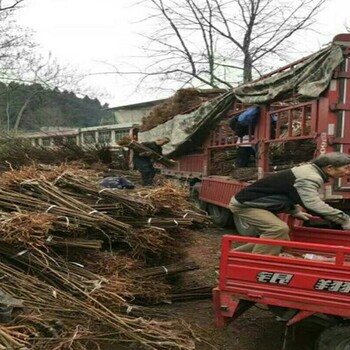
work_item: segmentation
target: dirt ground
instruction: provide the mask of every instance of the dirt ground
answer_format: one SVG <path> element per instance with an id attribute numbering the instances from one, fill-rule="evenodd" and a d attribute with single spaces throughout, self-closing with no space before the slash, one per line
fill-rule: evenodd
<path id="1" fill-rule="evenodd" d="M 212 301 L 210 299 L 183 303 L 177 303 L 167 308 L 192 325 L 194 331 L 204 338 L 218 350 L 310 350 L 314 349 L 314 342 L 321 330 L 313 325 L 304 322 L 288 330 L 285 337 L 286 328 L 284 323 L 276 320 L 278 319 L 263 306 L 254 307 L 240 317 L 226 329 L 222 330 L 216 328 L 213 314 Z M 196 274 L 196 281 L 203 284 L 212 283 L 216 285 L 215 269 L 218 265 L 221 239 L 222 234 L 232 234 L 232 230 L 225 230 L 218 228 L 212 228 L 202 232 L 194 233 L 194 243 L 188 247 L 189 256 L 196 257 L 195 260 L 202 268 L 198 271 L 187 273 L 186 278 L 192 279 L 189 274 Z M 209 350 L 214 348 L 211 345 L 203 343 L 198 343 L 196 349 L 201 350 Z"/>
<path id="2" fill-rule="evenodd" d="M 188 322 L 195 333 L 202 341 L 197 342 L 196 349 L 201 350 L 308 350 L 314 349 L 314 342 L 320 332 L 318 328 L 305 322 L 299 324 L 293 328 L 289 329 L 285 338 L 285 326 L 283 322 L 277 321 L 276 317 L 262 306 L 254 307 L 240 317 L 225 330 L 216 329 L 211 299 L 186 302 L 179 302 L 162 308 L 172 313 Z M 193 258 L 200 266 L 201 270 L 186 273 L 181 282 L 184 286 L 189 281 L 193 287 L 210 284 L 216 286 L 216 277 L 215 270 L 218 265 L 220 248 L 221 236 L 233 232 L 217 228 L 211 228 L 204 231 L 193 232 L 193 241 L 187 246 L 189 258 Z M 103 350 L 123 350 L 132 348 L 114 345 Z"/>

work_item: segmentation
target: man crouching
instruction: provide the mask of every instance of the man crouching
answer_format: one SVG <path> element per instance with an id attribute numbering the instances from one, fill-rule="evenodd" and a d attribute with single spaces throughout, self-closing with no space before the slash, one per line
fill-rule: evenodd
<path id="1" fill-rule="evenodd" d="M 311 213 L 327 220 L 341 225 L 344 230 L 350 230 L 350 217 L 342 211 L 329 205 L 322 200 L 319 193 L 321 186 L 332 178 L 336 179 L 350 174 L 350 156 L 340 152 L 333 152 L 322 155 L 306 164 L 272 174 L 249 185 L 233 197 L 230 202 L 230 211 L 255 229 L 258 233 L 260 238 L 283 240 L 289 240 L 289 226 L 277 216 L 278 213 L 289 213 L 294 217 L 303 220 L 308 220 L 312 215 L 299 209 L 299 205 Z M 250 252 L 258 254 L 277 255 L 281 252 L 281 247 L 249 243 L 236 248 L 237 251 Z"/>

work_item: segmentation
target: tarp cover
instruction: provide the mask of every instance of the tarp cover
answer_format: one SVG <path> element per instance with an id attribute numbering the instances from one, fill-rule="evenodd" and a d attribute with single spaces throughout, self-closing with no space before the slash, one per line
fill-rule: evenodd
<path id="1" fill-rule="evenodd" d="M 286 70 L 266 78 L 238 87 L 231 91 L 215 99 L 205 103 L 198 109 L 192 113 L 176 116 L 172 119 L 152 129 L 139 134 L 139 142 L 150 141 L 162 137 L 170 137 L 171 143 L 164 146 L 164 154 L 170 156 L 193 152 L 197 145 L 201 143 L 209 133 L 211 129 L 230 108 L 234 100 L 237 99 L 247 104 L 263 104 L 277 100 L 288 98 L 298 94 L 301 98 L 317 98 L 328 87 L 334 70 L 344 59 L 342 50 L 339 45 L 334 44 L 314 54 L 300 63 Z"/>
<path id="2" fill-rule="evenodd" d="M 292 68 L 267 78 L 248 84 L 243 85 L 234 89 L 234 93 L 237 99 L 248 104 L 261 104 L 274 101 L 274 100 L 287 98 L 296 95 L 307 98 L 316 98 L 328 87 L 334 70 L 344 59 L 341 47 L 334 44 L 329 47 L 314 54 L 304 61 Z"/>
<path id="3" fill-rule="evenodd" d="M 205 103 L 198 109 L 191 113 L 182 115 L 178 115 L 163 124 L 159 125 L 152 129 L 138 134 L 138 138 L 140 142 L 154 140 L 161 137 L 169 137 L 172 141 L 163 147 L 163 154 L 172 156 L 193 151 L 197 144 L 208 135 L 211 129 L 215 124 L 229 109 L 232 105 L 234 98 L 234 96 L 231 91 L 215 99 Z"/>

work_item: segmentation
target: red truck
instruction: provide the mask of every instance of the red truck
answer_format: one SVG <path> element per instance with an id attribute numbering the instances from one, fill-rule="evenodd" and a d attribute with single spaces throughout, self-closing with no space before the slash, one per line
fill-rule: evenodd
<path id="1" fill-rule="evenodd" d="M 319 218 L 313 218 L 309 227 L 302 226 L 301 222 L 284 215 L 290 227 L 291 241 L 266 240 L 254 237 L 250 228 L 235 220 L 236 230 L 241 236 L 224 236 L 222 240 L 219 280 L 219 286 L 213 290 L 214 307 L 217 325 L 223 328 L 255 304 L 264 304 L 290 326 L 307 319 L 322 326 L 324 330 L 315 342 L 316 350 L 350 350 L 350 236 L 348 232 L 331 228 Z M 191 187 L 192 198 L 203 208 L 207 210 L 216 224 L 223 226 L 232 223 L 233 218 L 228 206 L 232 196 L 253 181 L 279 169 L 284 169 L 309 160 L 323 153 L 335 151 L 350 153 L 350 34 L 339 34 L 332 42 L 341 49 L 343 61 L 332 68 L 329 84 L 318 97 L 304 99 L 298 94 L 260 104 L 260 117 L 254 129 L 249 131 L 249 144 L 256 149 L 256 160 L 249 167 L 238 169 L 232 166 L 237 156 L 237 137 L 228 125 L 229 119 L 244 112 L 250 105 L 236 100 L 229 111 L 213 129 L 208 131 L 208 137 L 193 151 L 177 158 L 178 163 L 176 169 L 163 169 L 163 174 L 187 180 Z M 332 206 L 350 212 L 350 177 L 345 177 L 325 185 L 323 196 Z M 282 246 L 286 254 L 282 256 L 271 256 L 240 252 L 233 249 L 236 244 L 249 242 Z M 310 58 L 306 57 L 260 78 L 257 82 L 284 76 L 287 71 L 294 72 Z M 314 73 L 322 75 L 322 70 Z"/>
<path id="2" fill-rule="evenodd" d="M 197 200 L 202 208 L 208 211 L 215 223 L 221 226 L 226 226 L 233 221 L 231 212 L 227 209 L 231 198 L 252 180 L 260 178 L 273 171 L 286 168 L 307 161 L 320 154 L 333 151 L 350 152 L 350 34 L 339 34 L 332 41 L 341 48 L 344 58 L 343 62 L 333 69 L 330 83 L 323 93 L 316 98 L 302 99 L 297 93 L 286 99 L 276 99 L 271 102 L 260 104 L 261 113 L 254 132 L 250 132 L 248 144 L 256 149 L 256 160 L 247 168 L 237 169 L 232 166 L 239 146 L 237 139 L 228 124 L 228 120 L 246 110 L 250 106 L 236 100 L 229 111 L 213 129 L 207 132 L 208 136 L 198 147 L 185 155 L 175 158 L 178 162 L 175 168 L 161 170 L 166 175 L 187 180 L 191 186 L 192 199 Z M 324 189 L 324 198 L 334 206 L 346 211 L 350 209 L 350 178 L 346 177 L 326 185 Z M 254 83 L 284 75 L 288 70 L 292 72 L 309 59 L 309 56 L 270 73 L 259 79 Z M 249 234 L 249 229 L 235 220 L 236 228 L 240 234 Z"/>
<path id="3" fill-rule="evenodd" d="M 314 342 L 316 350 L 345 350 L 350 348 L 350 234 L 344 231 L 297 226 L 291 225 L 291 241 L 281 241 L 239 236 L 223 236 L 222 243 L 219 284 L 213 291 L 214 306 L 217 326 L 222 327 L 226 326 L 255 304 L 267 305 L 270 310 L 289 326 L 293 325 L 305 319 L 316 324 L 324 330 Z M 238 252 L 232 249 L 235 243 L 260 243 L 283 246 L 285 251 L 291 254 L 284 256 L 272 256 Z M 305 254 L 322 257 L 322 260 L 307 260 Z"/>

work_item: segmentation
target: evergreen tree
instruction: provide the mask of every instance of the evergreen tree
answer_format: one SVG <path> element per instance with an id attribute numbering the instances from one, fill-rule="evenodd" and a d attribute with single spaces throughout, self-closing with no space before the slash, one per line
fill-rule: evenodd
<path id="1" fill-rule="evenodd" d="M 87 96 L 80 98 L 70 91 L 66 90 L 62 92 L 57 88 L 51 89 L 47 89 L 39 84 L 33 84 L 29 85 L 12 82 L 7 85 L 0 82 L 0 129 L 3 131 L 10 131 L 16 128 L 29 131 L 39 130 L 42 127 L 56 126 L 69 127 L 87 127 L 100 125 L 101 120 L 113 120 L 113 118 L 109 118 L 110 111 L 106 110 L 108 107 L 107 103 L 102 106 L 98 99 L 92 99 Z"/>

